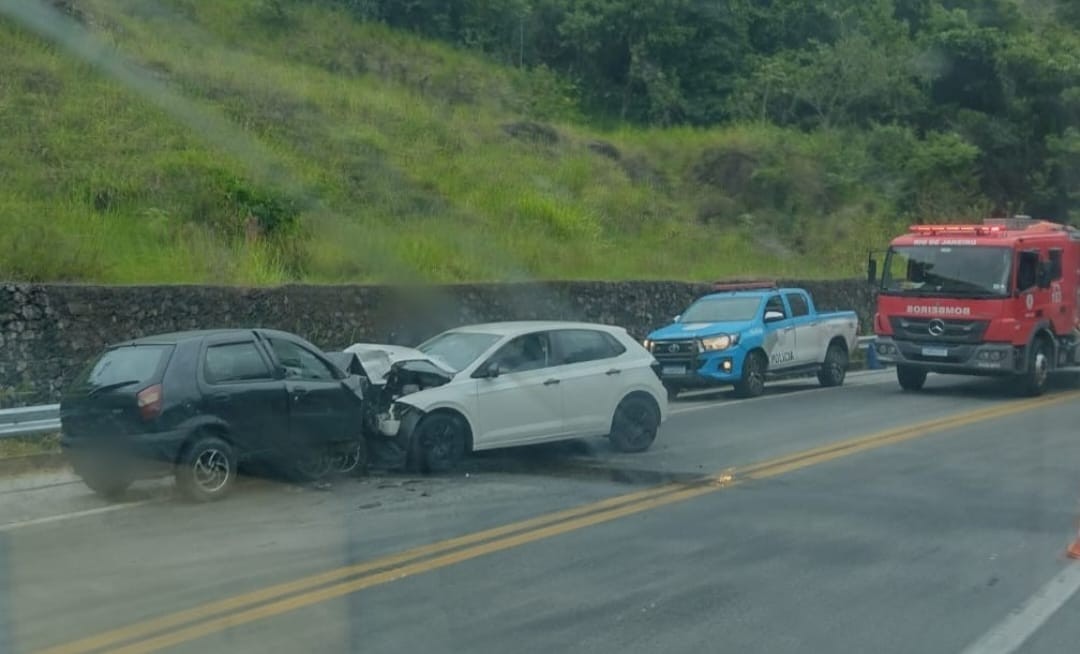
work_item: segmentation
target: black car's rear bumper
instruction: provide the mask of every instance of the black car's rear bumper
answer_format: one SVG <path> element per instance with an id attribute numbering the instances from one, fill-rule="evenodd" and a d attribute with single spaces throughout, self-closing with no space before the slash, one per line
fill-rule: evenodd
<path id="1" fill-rule="evenodd" d="M 68 457 L 76 468 L 88 459 L 99 460 L 106 457 L 135 466 L 156 467 L 160 465 L 170 466 L 178 461 L 183 447 L 191 433 L 187 430 L 140 433 L 136 435 L 89 437 L 74 437 L 65 433 L 61 435 L 60 444 L 62 452 Z"/>

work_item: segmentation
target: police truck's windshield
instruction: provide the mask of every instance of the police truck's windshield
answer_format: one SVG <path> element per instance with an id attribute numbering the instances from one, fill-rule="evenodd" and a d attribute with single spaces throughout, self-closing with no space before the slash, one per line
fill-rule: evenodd
<path id="1" fill-rule="evenodd" d="M 882 291 L 889 294 L 921 296 L 1003 296 L 1009 293 L 1010 284 L 1012 249 L 998 247 L 911 246 L 890 248 L 885 260 Z"/>
<path id="2" fill-rule="evenodd" d="M 747 321 L 753 319 L 761 302 L 759 297 L 749 296 L 747 297 L 710 297 L 702 299 L 690 306 L 682 316 L 679 322 L 688 323 L 724 322 L 733 321 Z"/>

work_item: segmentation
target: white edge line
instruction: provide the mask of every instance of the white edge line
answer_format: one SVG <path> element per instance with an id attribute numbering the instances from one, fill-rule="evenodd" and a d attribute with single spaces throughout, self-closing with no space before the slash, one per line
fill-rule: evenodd
<path id="1" fill-rule="evenodd" d="M 161 503 L 163 499 L 150 499 L 140 501 L 117 504 L 80 511 L 8 523 L 0 525 L 0 534 L 28 527 L 36 526 L 114 512 L 155 503 Z"/>
<path id="2" fill-rule="evenodd" d="M 724 408 L 750 402 L 756 402 L 787 398 L 810 393 L 841 390 L 846 387 L 818 387 L 784 393 L 753 398 L 732 400 L 716 402 L 705 402 L 692 404 L 688 406 L 677 408 L 669 408 L 668 415 L 672 416 L 705 410 Z M 858 383 L 846 385 L 847 387 L 868 386 L 889 383 L 894 378 L 890 377 L 886 379 L 862 381 Z M 780 386 L 782 384 L 773 384 L 772 387 Z M 794 385 L 792 382 L 783 385 Z M 870 375 L 862 375 L 862 377 Z"/>
<path id="3" fill-rule="evenodd" d="M 1013 654 L 1065 604 L 1080 590 L 1080 564 L 1069 564 L 1069 566 L 1040 589 L 1021 606 L 980 638 L 963 650 L 961 654 Z"/>

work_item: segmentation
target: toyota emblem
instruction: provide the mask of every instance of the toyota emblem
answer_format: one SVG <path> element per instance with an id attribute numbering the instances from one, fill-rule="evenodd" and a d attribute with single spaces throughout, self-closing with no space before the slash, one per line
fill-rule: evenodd
<path id="1" fill-rule="evenodd" d="M 938 337 L 942 336 L 946 332 L 946 327 L 944 321 L 940 319 L 932 319 L 928 325 L 928 333 L 933 336 Z"/>
<path id="2" fill-rule="evenodd" d="M 678 353 L 680 350 L 680 346 L 677 344 L 672 344 L 668 346 L 668 351 L 671 353 Z"/>

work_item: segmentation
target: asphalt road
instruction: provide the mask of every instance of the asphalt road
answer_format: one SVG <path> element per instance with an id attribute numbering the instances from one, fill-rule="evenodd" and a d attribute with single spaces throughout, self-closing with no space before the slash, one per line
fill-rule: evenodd
<path id="1" fill-rule="evenodd" d="M 252 481 L 223 503 L 203 507 L 174 501 L 167 482 L 138 486 L 125 504 L 106 505 L 64 474 L 0 481 L 0 652 L 366 652 L 701 652 L 1062 652 L 1080 647 L 1080 565 L 1062 557 L 1080 519 L 1080 384 L 1066 379 L 1045 399 L 1018 400 L 997 382 L 934 377 L 924 394 L 901 393 L 887 372 L 853 375 L 843 389 L 819 389 L 811 381 L 777 385 L 765 398 L 735 402 L 723 392 L 679 400 L 652 451 L 638 455 L 616 454 L 601 440 L 489 453 L 471 460 L 461 472 L 432 479 L 385 474 L 342 480 L 325 492 Z"/>

